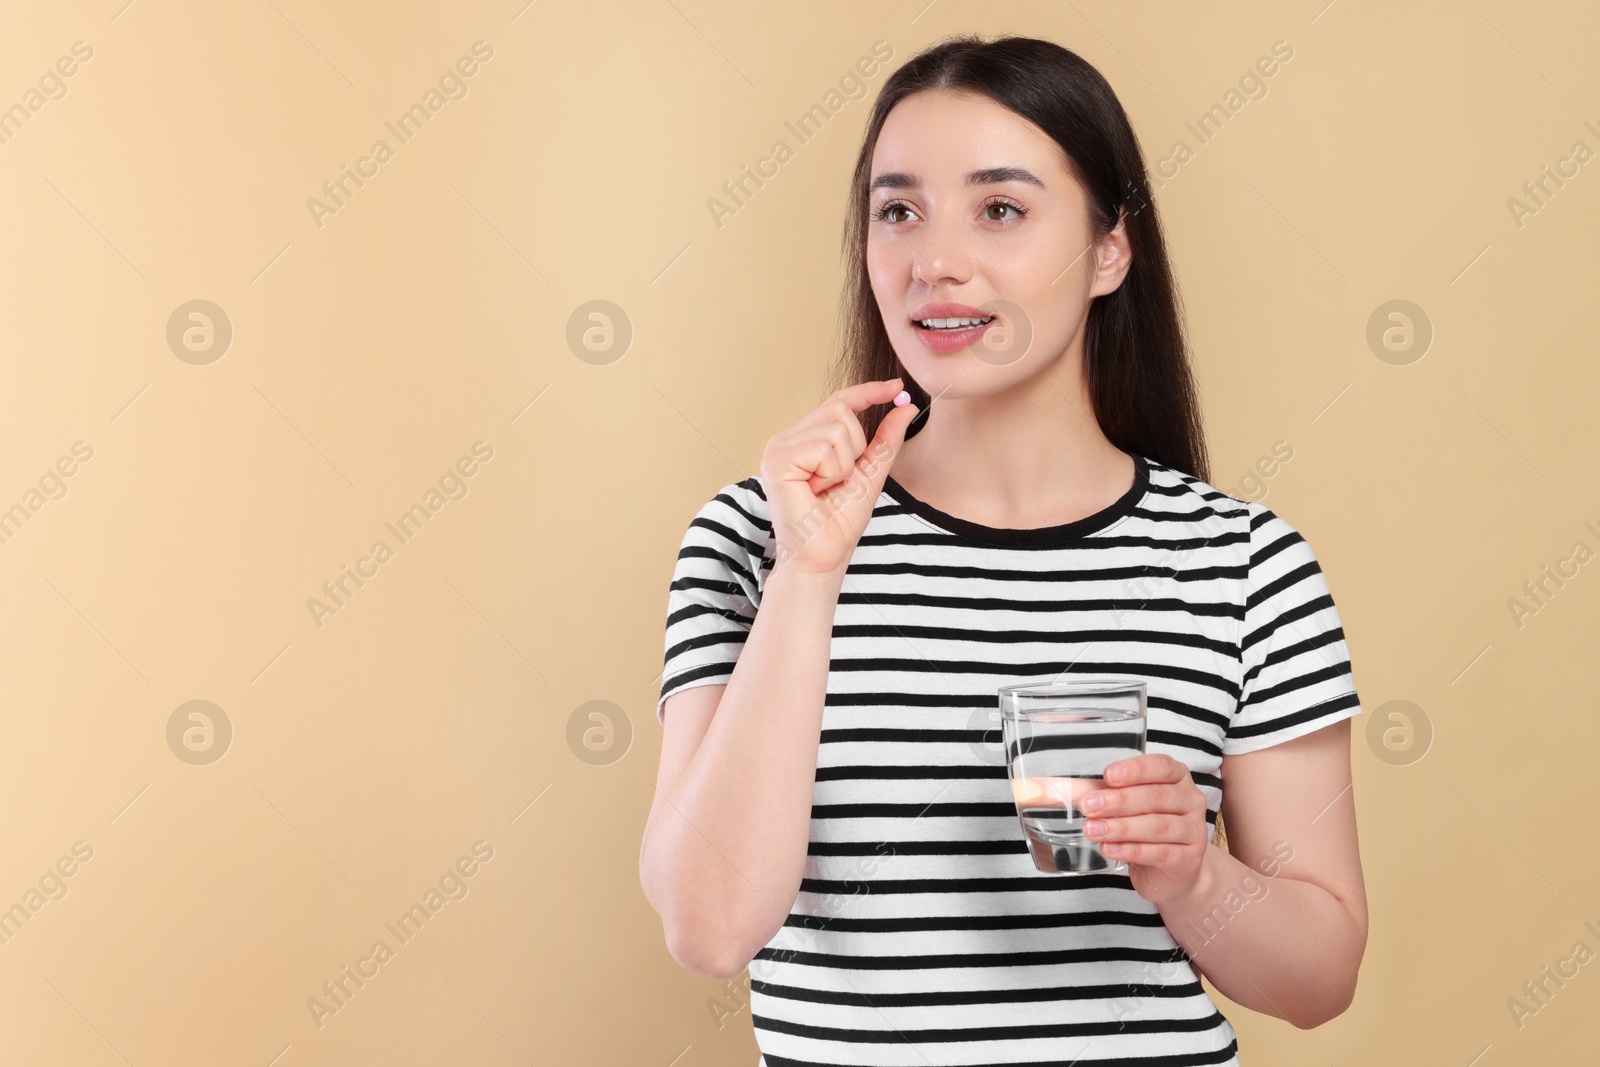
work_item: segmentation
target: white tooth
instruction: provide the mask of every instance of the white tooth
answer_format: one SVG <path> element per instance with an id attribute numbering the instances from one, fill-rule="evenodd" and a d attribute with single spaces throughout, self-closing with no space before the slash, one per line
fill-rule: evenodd
<path id="1" fill-rule="evenodd" d="M 932 328 L 954 328 L 981 324 L 989 320 L 993 316 L 987 316 L 980 318 L 945 318 L 920 320 L 923 325 Z"/>

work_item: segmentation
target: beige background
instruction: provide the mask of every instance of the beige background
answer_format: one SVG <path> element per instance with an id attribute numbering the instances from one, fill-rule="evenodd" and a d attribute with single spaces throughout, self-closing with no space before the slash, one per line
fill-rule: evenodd
<path id="1" fill-rule="evenodd" d="M 1196 151 L 1158 190 L 1189 317 L 1219 488 L 1260 499 L 1241 479 L 1281 441 L 1294 450 L 1263 491 L 1318 551 L 1344 618 L 1363 704 L 1353 756 L 1373 926 L 1356 1005 L 1311 1033 L 1222 1002 L 1251 1064 L 1568 1064 L 1592 1056 L 1600 963 L 1590 963 L 1519 1029 L 1506 1002 L 1581 942 L 1600 952 L 1600 866 L 1593 846 L 1600 563 L 1587 563 L 1519 627 L 1507 602 L 1582 542 L 1600 551 L 1594 297 L 1600 163 L 1589 162 L 1519 225 L 1507 203 L 1581 141 L 1600 151 L 1600 19 L 1577 1 L 1183 5 L 667 2 L 326 5 L 294 0 L 7 3 L 0 35 L 0 106 L 28 110 L 0 147 L 0 509 L 21 503 L 27 518 L 0 548 L 4 746 L 0 783 L 0 907 L 39 906 L 0 949 L 0 1062 L 99 1064 L 754 1064 L 749 1011 L 674 963 L 638 886 L 637 853 L 659 753 L 654 709 L 669 572 L 686 522 L 718 487 L 755 472 L 764 442 L 817 402 L 839 289 L 838 240 L 849 167 L 883 69 L 806 145 L 784 130 L 883 40 L 899 63 L 947 32 L 1045 35 L 1094 61 L 1121 94 L 1154 168 L 1180 138 Z M 480 440 L 493 456 L 319 628 L 306 602 L 358 560 Z M 1394 366 L 1367 345 L 1368 318 L 1396 298 L 1418 304 L 1435 334 L 1423 358 Z M 190 300 L 213 301 L 233 325 L 227 352 L 200 366 L 176 357 L 167 320 Z M 1294 57 L 1204 146 L 1185 129 L 1281 39 Z M 384 130 L 480 40 L 494 52 L 407 144 Z M 481 841 L 492 854 L 408 944 L 386 930 Z M 706 203 L 782 138 L 796 155 L 719 229 Z M 618 305 L 632 343 L 595 356 L 568 343 L 568 320 L 597 298 Z M 319 1028 L 306 1002 L 382 938 L 394 955 Z M 382 137 L 395 154 L 320 227 L 306 204 Z M 214 702 L 233 734 L 192 737 L 204 766 L 180 760 L 167 724 L 192 699 Z M 583 760 L 569 730 L 590 700 L 612 703 L 610 747 Z M 1412 702 L 1410 748 L 1365 733 L 1392 700 Z M 56 98 L 27 96 L 79 40 L 92 49 Z M 80 440 L 93 454 L 57 483 L 45 475 Z"/>

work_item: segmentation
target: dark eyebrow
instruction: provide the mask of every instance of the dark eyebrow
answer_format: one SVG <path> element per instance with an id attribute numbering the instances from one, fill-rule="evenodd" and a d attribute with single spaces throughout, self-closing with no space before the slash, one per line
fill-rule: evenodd
<path id="1" fill-rule="evenodd" d="M 1044 189 L 1045 183 L 1026 169 L 1012 166 L 1002 166 L 974 171 L 966 175 L 964 185 L 969 186 L 1003 183 L 1013 181 L 1028 183 Z M 921 182 L 917 176 L 902 172 L 890 172 L 878 176 L 869 183 L 869 192 L 879 188 L 912 189 L 920 188 Z"/>

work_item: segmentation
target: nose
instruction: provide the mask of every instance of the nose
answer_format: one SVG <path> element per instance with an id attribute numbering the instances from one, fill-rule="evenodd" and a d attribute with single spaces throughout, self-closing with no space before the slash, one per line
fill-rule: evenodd
<path id="1" fill-rule="evenodd" d="M 968 234 L 958 218 L 936 216 L 920 229 L 915 236 L 907 239 L 913 248 L 912 278 L 918 283 L 929 286 L 936 286 L 943 282 L 960 284 L 970 278 L 972 257 L 967 244 Z"/>

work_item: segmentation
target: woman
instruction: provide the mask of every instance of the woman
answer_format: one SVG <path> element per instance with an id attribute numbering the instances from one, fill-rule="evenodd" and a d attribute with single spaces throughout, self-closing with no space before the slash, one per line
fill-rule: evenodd
<path id="1" fill-rule="evenodd" d="M 1361 711 L 1339 618 L 1312 549 L 1282 517 L 1211 487 L 1174 288 L 1135 136 L 1110 87 L 1081 57 L 1040 39 L 960 37 L 927 49 L 887 79 L 874 108 L 855 171 L 846 240 L 849 278 L 841 388 L 765 447 L 759 475 L 723 487 L 688 527 L 671 587 L 659 718 L 665 724 L 658 787 L 641 852 L 641 879 L 679 963 L 722 979 L 749 969 L 752 1019 L 765 1064 L 1237 1063 L 1236 1037 L 1196 975 L 1238 1003 L 1307 1029 L 1339 1015 L 1351 1002 L 1368 929 L 1350 774 L 1350 718 Z M 1100 674 L 1147 680 L 1147 753 L 1112 765 L 1088 832 L 1127 873 L 1049 875 L 1033 868 L 1001 765 L 984 745 L 1000 685 Z"/>

